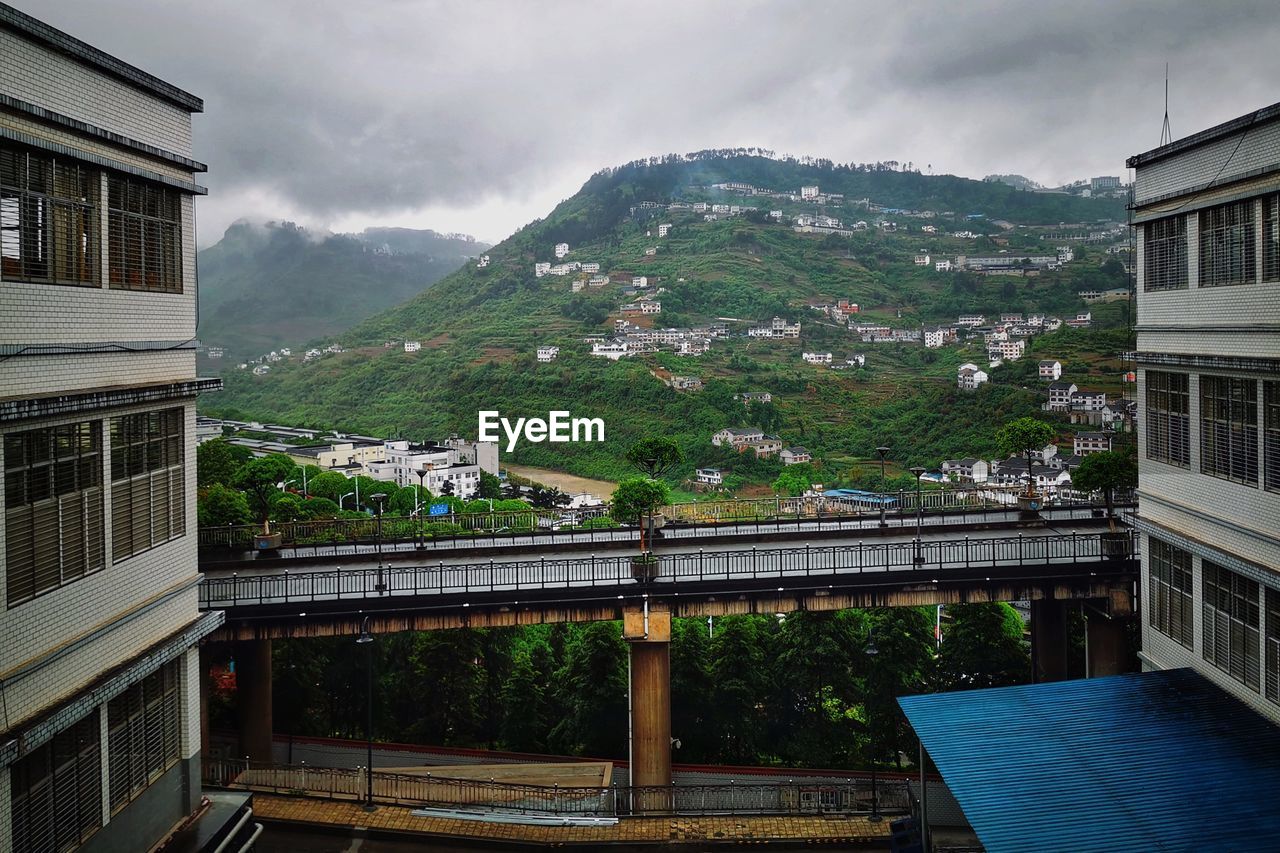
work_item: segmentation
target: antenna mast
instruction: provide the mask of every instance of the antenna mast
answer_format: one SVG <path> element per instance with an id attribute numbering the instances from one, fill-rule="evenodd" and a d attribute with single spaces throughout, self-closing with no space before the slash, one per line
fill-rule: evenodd
<path id="1" fill-rule="evenodd" d="M 1168 107 L 1168 87 L 1169 83 L 1168 64 L 1166 61 L 1165 88 L 1165 106 L 1162 131 L 1161 135 L 1160 144 L 1162 146 L 1172 142 L 1172 137 L 1169 120 Z"/>

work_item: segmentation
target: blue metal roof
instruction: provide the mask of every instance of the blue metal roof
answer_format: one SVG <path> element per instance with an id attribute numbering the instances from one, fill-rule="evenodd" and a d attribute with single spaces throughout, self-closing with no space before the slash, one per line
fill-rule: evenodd
<path id="1" fill-rule="evenodd" d="M 1280 848 L 1280 728 L 1191 669 L 1178 669 L 1083 680 L 899 698 L 900 705 L 989 853 L 1008 851 L 1147 851 L 1256 850 Z"/>

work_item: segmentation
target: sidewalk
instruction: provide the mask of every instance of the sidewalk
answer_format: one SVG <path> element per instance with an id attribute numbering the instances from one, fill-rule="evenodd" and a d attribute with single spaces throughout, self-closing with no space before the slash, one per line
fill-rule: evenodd
<path id="1" fill-rule="evenodd" d="M 359 828 L 379 833 L 555 846 L 615 844 L 701 844 L 721 842 L 727 844 L 792 842 L 813 845 L 865 845 L 870 849 L 889 849 L 889 818 L 873 825 L 864 817 L 777 816 L 653 817 L 626 817 L 614 826 L 588 827 L 551 827 L 515 825 L 413 816 L 411 807 L 381 805 L 374 813 L 366 813 L 360 805 L 348 802 L 289 797 L 255 793 L 254 798 L 255 817 L 265 821 L 339 830 Z"/>

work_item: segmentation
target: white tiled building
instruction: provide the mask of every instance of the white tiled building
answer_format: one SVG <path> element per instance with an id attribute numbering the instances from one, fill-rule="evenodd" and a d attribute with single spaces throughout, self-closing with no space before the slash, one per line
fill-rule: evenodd
<path id="1" fill-rule="evenodd" d="M 1266 716 L 1280 721 L 1280 325 L 1280 103 L 1131 158 L 1127 165 L 1135 170 L 1134 219 L 1137 229 L 1137 339 L 1140 506 L 1137 524 L 1142 535 L 1142 660 L 1147 669 L 1191 666 Z"/>
<path id="2" fill-rule="evenodd" d="M 5 476 L 0 527 L 0 849 L 9 853 L 54 850 L 147 850 L 200 807 L 201 755 L 199 640 L 221 625 L 222 613 L 198 610 L 195 514 L 195 395 L 219 387 L 217 380 L 197 380 L 194 196 L 203 192 L 194 179 L 205 167 L 191 159 L 192 114 L 203 110 L 200 99 L 0 3 L 0 348 L 0 458 Z"/>

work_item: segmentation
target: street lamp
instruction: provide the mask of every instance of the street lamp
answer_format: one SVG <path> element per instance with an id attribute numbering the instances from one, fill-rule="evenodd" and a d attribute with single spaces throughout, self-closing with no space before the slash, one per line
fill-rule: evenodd
<path id="1" fill-rule="evenodd" d="M 371 496 L 371 500 L 375 503 L 376 513 L 376 546 L 378 561 L 377 580 L 375 589 L 380 595 L 386 591 L 386 585 L 383 578 L 382 529 L 383 503 L 388 495 L 384 493 L 379 492 Z"/>
<path id="2" fill-rule="evenodd" d="M 924 558 L 921 552 L 921 541 L 923 512 L 921 479 L 926 469 L 917 465 L 909 469 L 915 475 L 917 483 L 917 527 L 915 541 L 915 549 L 914 564 L 919 565 L 924 564 Z"/>
<path id="3" fill-rule="evenodd" d="M 366 725 L 367 756 L 366 777 L 366 802 L 363 810 L 370 812 L 376 810 L 373 802 L 372 733 L 373 714 L 372 709 L 373 694 L 372 679 L 373 664 L 372 651 L 373 638 L 369 630 L 369 616 L 364 616 L 361 625 L 361 633 L 355 643 L 366 646 L 366 674 L 367 678 Z"/>
<path id="4" fill-rule="evenodd" d="M 875 449 L 880 458 L 881 478 L 879 504 L 880 502 L 880 516 L 879 527 L 887 527 L 886 514 L 886 506 L 885 489 L 886 475 L 885 470 L 886 456 L 890 449 L 885 446 L 878 446 Z"/>
<path id="5" fill-rule="evenodd" d="M 873 746 L 871 758 L 871 813 L 868 818 L 869 822 L 877 823 L 882 820 L 878 807 L 878 799 L 877 772 L 874 747 Z M 867 641 L 864 653 L 873 663 L 878 653 L 873 636 L 874 626 L 869 626 Z M 868 712 L 868 721 L 871 716 Z"/>
<path id="6" fill-rule="evenodd" d="M 346 498 L 351 497 L 357 493 L 353 492 L 349 492 L 340 496 L 339 504 L 340 510 L 343 508 L 343 502 Z M 357 500 L 357 506 L 358 504 L 358 498 Z"/>

